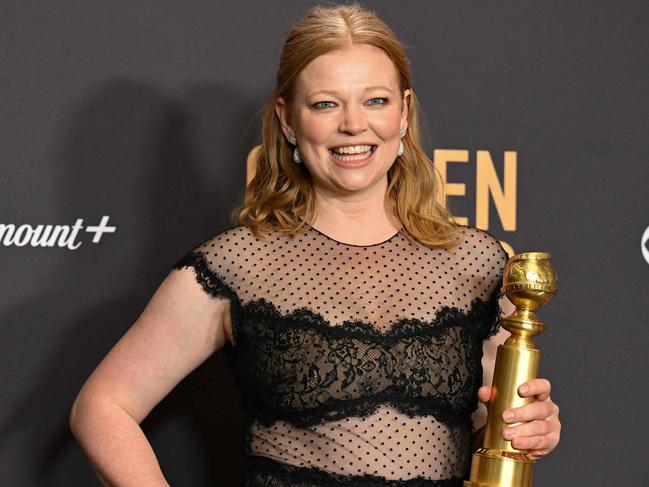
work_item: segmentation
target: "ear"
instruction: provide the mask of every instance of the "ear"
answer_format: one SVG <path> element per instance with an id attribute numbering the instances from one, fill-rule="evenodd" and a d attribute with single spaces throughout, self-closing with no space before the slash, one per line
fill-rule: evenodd
<path id="1" fill-rule="evenodd" d="M 401 118 L 401 127 L 407 130 L 408 126 L 408 119 L 410 107 L 411 93 L 411 89 L 404 90 L 403 99 L 402 111 Z"/>
<path id="2" fill-rule="evenodd" d="M 276 112 L 285 137 L 286 137 L 290 134 L 295 135 L 295 134 L 290 124 L 289 107 L 284 98 L 280 97 L 276 100 L 275 107 Z"/>

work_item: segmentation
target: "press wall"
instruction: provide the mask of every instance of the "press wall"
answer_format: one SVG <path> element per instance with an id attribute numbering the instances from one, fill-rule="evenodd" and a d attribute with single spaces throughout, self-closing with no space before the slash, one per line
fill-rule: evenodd
<path id="1" fill-rule="evenodd" d="M 259 138 L 260 108 L 272 90 L 282 42 L 290 25 L 313 3 L 301 1 L 44 2 L 31 0 L 0 2 L 0 318 L 0 485 L 15 487 L 100 485 L 67 427 L 69 408 L 84 380 L 137 317 L 178 258 L 196 244 L 231 225 L 230 209 L 242 199 L 246 177 L 246 157 Z M 552 379 L 554 400 L 561 406 L 562 440 L 555 453 L 538 463 L 535 486 L 609 486 L 646 485 L 647 391 L 649 327 L 649 57 L 648 3 L 641 1 L 606 1 L 486 2 L 413 0 L 364 2 L 388 23 L 407 46 L 425 124 L 426 149 L 447 182 L 449 208 L 464 222 L 490 231 L 515 251 L 550 250 L 559 278 L 559 293 L 540 313 L 548 328 L 538 340 L 542 353 L 542 375 Z M 142 424 L 171 486 L 236 485 L 242 446 L 240 397 L 219 351 L 178 386 Z M 58 234 L 48 241 L 34 237 L 39 227 Z"/>

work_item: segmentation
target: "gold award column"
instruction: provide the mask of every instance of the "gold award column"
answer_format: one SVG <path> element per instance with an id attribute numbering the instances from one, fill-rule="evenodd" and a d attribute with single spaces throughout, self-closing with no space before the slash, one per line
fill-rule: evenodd
<path id="1" fill-rule="evenodd" d="M 515 255 L 509 259 L 503 274 L 503 291 L 517 308 L 511 315 L 503 319 L 503 325 L 512 335 L 498 348 L 492 385 L 492 391 L 483 445 L 474 452 L 469 480 L 464 481 L 464 487 L 531 487 L 535 462 L 526 450 L 519 450 L 512 447 L 511 442 L 502 438 L 502 428 L 507 426 L 501 416 L 505 410 L 532 402 L 534 398 L 521 398 L 517 392 L 519 386 L 524 382 L 537 377 L 541 352 L 536 347 L 532 337 L 542 332 L 544 327 L 534 311 L 549 301 L 557 290 L 557 278 L 550 261 L 550 254 L 546 252 L 530 252 Z"/>

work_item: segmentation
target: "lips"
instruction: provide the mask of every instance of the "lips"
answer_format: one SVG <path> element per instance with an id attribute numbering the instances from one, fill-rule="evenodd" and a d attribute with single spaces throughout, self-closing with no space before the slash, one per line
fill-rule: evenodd
<path id="1" fill-rule="evenodd" d="M 359 168 L 371 163 L 374 159 L 373 155 L 377 147 L 376 145 L 371 145 L 369 150 L 360 153 L 342 154 L 335 152 L 331 149 L 329 150 L 331 158 L 335 165 L 344 168 Z"/>

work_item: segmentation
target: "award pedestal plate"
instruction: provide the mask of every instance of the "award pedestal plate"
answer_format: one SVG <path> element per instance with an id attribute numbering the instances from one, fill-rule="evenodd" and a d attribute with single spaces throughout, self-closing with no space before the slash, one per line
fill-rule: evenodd
<path id="1" fill-rule="evenodd" d="M 511 442 L 502 438 L 502 429 L 507 425 L 501 417 L 506 409 L 523 406 L 534 399 L 520 397 L 517 392 L 519 386 L 526 381 L 537 377 L 541 353 L 536 347 L 532 337 L 542 332 L 544 327 L 536 315 L 535 310 L 549 301 L 556 292 L 556 274 L 550 262 L 550 253 L 531 252 L 516 255 L 510 258 L 505 268 L 503 279 L 503 290 L 516 309 L 511 315 L 503 319 L 503 325 L 511 334 L 504 344 L 499 346 L 496 359 L 486 428 L 482 447 L 475 451 L 472 458 L 470 478 L 464 482 L 464 487 L 532 487 L 534 460 L 526 451 L 513 448 Z"/>

